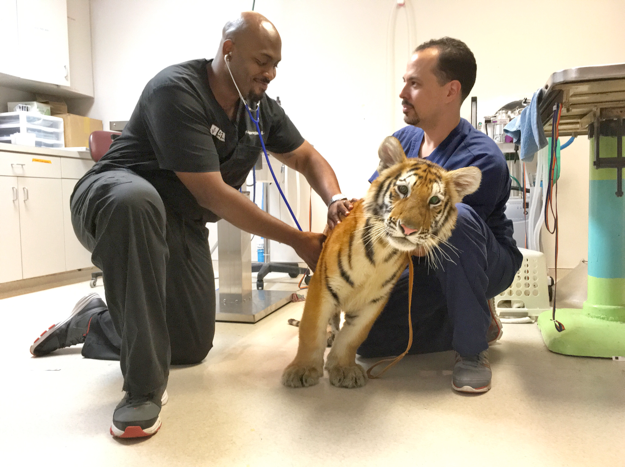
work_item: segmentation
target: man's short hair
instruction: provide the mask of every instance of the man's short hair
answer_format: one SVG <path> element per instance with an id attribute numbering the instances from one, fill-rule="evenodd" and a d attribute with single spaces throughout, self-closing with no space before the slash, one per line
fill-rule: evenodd
<path id="1" fill-rule="evenodd" d="M 465 43 L 457 39 L 446 37 L 430 40 L 420 45 L 415 49 L 415 53 L 426 49 L 435 48 L 439 51 L 437 66 L 433 71 L 441 85 L 445 84 L 453 80 L 458 80 L 461 85 L 461 102 L 465 100 L 474 86 L 476 78 L 477 65 L 474 55 Z"/>

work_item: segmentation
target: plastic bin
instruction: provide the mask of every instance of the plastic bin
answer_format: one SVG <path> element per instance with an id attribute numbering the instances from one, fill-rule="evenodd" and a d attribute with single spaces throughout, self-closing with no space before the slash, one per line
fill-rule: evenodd
<path id="1" fill-rule="evenodd" d="M 546 260 L 544 254 L 536 251 L 519 248 L 523 256 L 523 263 L 509 288 L 495 297 L 495 306 L 498 313 L 501 317 L 536 317 L 544 311 L 550 309 Z"/>
<path id="2" fill-rule="evenodd" d="M 64 147 L 64 134 L 63 119 L 58 117 L 48 116 L 24 112 L 9 112 L 0 114 L 0 142 L 7 143 L 11 143 L 11 135 L 17 133 L 27 133 L 35 135 L 37 147 L 43 147 L 60 148 Z"/>

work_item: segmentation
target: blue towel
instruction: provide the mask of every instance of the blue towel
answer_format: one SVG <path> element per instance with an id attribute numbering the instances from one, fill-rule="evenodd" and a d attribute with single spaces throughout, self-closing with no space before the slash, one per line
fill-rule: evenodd
<path id="1" fill-rule="evenodd" d="M 529 105 L 522 111 L 521 115 L 509 122 L 504 129 L 505 134 L 512 137 L 514 143 L 520 145 L 520 159 L 526 162 L 530 162 L 534 159 L 534 154 L 544 147 L 548 144 L 542 123 L 539 113 L 539 106 L 544 94 L 544 89 L 540 88 L 534 95 Z"/>

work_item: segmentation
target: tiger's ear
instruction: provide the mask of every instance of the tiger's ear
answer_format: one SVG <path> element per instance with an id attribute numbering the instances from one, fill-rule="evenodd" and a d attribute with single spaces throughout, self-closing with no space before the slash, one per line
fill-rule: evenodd
<path id="1" fill-rule="evenodd" d="M 445 176 L 448 181 L 450 181 L 455 188 L 461 200 L 462 198 L 475 192 L 479 187 L 481 182 L 482 174 L 480 169 L 476 167 L 467 167 L 447 172 Z"/>
<path id="2" fill-rule="evenodd" d="M 407 159 L 399 140 L 392 136 L 390 136 L 385 138 L 379 148 L 378 153 L 380 160 L 378 168 L 378 173 L 380 173 L 387 168 L 405 161 Z"/>

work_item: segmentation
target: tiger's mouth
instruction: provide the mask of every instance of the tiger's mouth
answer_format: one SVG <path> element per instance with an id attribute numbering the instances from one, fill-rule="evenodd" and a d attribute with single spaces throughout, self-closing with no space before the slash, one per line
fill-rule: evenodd
<path id="1" fill-rule="evenodd" d="M 414 250 L 419 247 L 425 247 L 425 243 L 420 242 L 417 237 L 413 237 L 414 241 L 410 239 L 403 235 L 394 235 L 387 231 L 387 239 L 391 246 L 399 250 L 406 251 L 410 251 Z"/>

